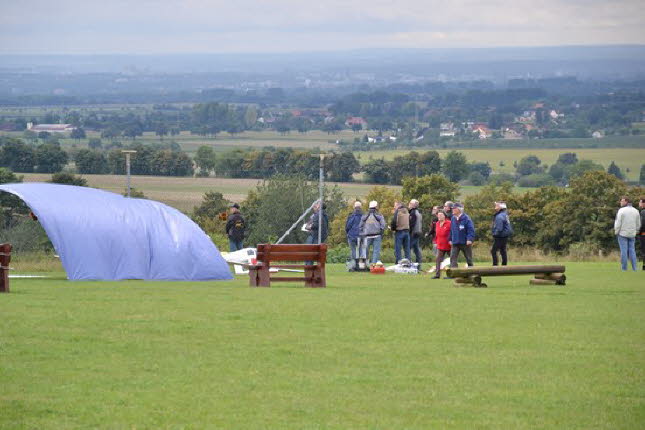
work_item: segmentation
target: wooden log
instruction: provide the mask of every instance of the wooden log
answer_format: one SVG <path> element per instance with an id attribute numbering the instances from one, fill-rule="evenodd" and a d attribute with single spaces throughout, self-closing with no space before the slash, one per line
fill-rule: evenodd
<path id="1" fill-rule="evenodd" d="M 459 277 L 454 279 L 454 286 L 468 286 L 485 288 L 488 286 L 482 282 L 481 276 L 477 275 L 472 275 L 468 277 Z"/>
<path id="2" fill-rule="evenodd" d="M 557 280 L 565 276 L 563 273 L 536 273 L 534 278 L 540 279 L 544 279 Z"/>
<path id="3" fill-rule="evenodd" d="M 527 274 L 527 275 L 540 273 L 549 274 L 565 272 L 565 266 L 559 265 L 536 265 L 528 266 L 476 266 L 463 269 L 459 268 L 449 268 L 447 271 L 448 276 L 457 278 L 458 277 L 466 277 L 471 275 L 490 276 L 507 276 Z"/>
<path id="4" fill-rule="evenodd" d="M 529 282 L 530 285 L 556 285 L 557 280 L 556 282 L 555 280 L 541 279 L 533 278 L 535 279 L 531 279 Z"/>

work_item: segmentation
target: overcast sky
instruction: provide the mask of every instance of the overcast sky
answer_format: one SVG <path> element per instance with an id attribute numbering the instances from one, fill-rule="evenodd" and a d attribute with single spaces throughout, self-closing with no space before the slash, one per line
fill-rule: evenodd
<path id="1" fill-rule="evenodd" d="M 227 0 L 0 0 L 0 53 L 156 53 L 283 52 L 405 47 L 414 48 L 524 46 L 619 44 L 645 44 L 645 0 L 400 0 L 320 0 L 316 1 L 290 0 Z"/>

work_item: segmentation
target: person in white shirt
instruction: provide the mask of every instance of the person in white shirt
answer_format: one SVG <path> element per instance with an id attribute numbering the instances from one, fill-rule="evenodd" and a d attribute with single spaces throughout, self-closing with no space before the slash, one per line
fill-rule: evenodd
<path id="1" fill-rule="evenodd" d="M 639 231 L 641 226 L 640 212 L 632 206 L 629 197 L 622 197 L 620 201 L 621 208 L 618 210 L 614 225 L 614 230 L 619 244 L 621 255 L 621 267 L 623 271 L 627 271 L 627 262 L 630 261 L 632 266 L 633 271 L 637 271 L 637 260 L 635 248 L 635 238 Z"/>

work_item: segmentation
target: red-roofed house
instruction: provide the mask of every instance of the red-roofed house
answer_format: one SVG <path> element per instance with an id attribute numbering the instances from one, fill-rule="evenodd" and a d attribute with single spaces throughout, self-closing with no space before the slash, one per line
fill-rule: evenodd
<path id="1" fill-rule="evenodd" d="M 367 127 L 367 121 L 365 120 L 361 117 L 349 117 L 345 122 L 346 127 L 351 127 L 355 125 L 361 125 L 362 128 L 366 129 Z"/>

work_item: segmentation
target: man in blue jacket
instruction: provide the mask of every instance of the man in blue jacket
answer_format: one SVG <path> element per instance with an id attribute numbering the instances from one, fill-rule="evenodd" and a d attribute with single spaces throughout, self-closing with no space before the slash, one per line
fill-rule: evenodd
<path id="1" fill-rule="evenodd" d="M 354 211 L 347 217 L 345 229 L 348 243 L 351 250 L 351 259 L 356 260 L 360 257 L 357 252 L 359 248 L 358 245 L 358 239 L 360 235 L 360 230 L 359 228 L 362 216 L 363 216 L 362 208 L 362 204 L 359 200 L 354 203 Z"/>
<path id="2" fill-rule="evenodd" d="M 499 201 L 495 203 L 495 214 L 493 218 L 492 228 L 493 244 L 491 251 L 493 263 L 493 267 L 498 265 L 498 258 L 497 254 L 499 250 L 501 257 L 501 262 L 502 266 L 507 265 L 507 244 L 509 236 L 512 234 L 512 229 L 508 215 L 506 211 L 507 207 L 505 202 Z"/>
<path id="3" fill-rule="evenodd" d="M 454 203 L 451 221 L 450 243 L 451 247 L 450 262 L 450 267 L 454 268 L 458 267 L 458 257 L 460 252 L 463 252 L 469 267 L 473 266 L 472 255 L 472 245 L 475 239 L 475 231 L 473 222 L 467 214 L 463 212 L 463 204 L 459 203 Z"/>

